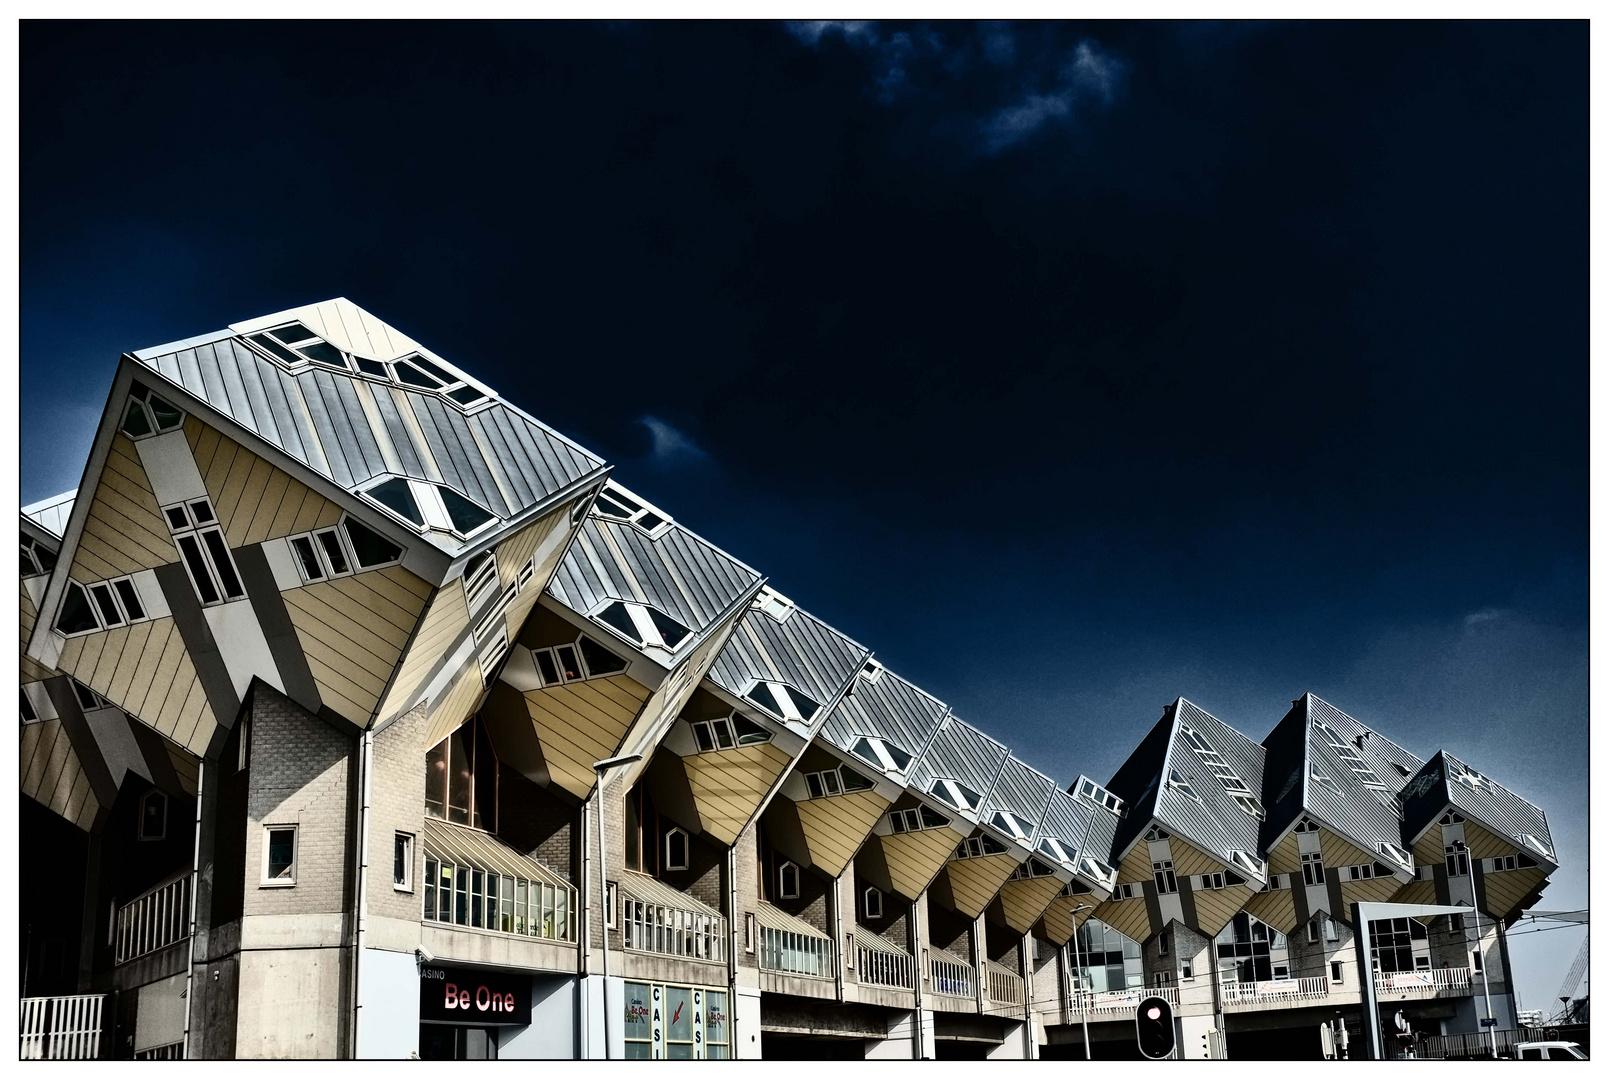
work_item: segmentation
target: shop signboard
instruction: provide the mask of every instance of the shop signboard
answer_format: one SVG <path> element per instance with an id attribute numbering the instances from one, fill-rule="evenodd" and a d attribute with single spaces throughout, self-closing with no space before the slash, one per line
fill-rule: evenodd
<path id="1" fill-rule="evenodd" d="M 502 1025 L 528 1025 L 531 1021 L 531 978 L 527 975 L 515 972 L 487 971 L 425 964 L 420 970 L 420 1020 L 424 1022 L 441 1022 L 479 1026 Z"/>

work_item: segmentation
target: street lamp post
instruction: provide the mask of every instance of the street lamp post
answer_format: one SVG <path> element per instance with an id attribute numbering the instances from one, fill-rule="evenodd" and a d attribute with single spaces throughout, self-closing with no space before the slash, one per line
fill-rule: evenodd
<path id="1" fill-rule="evenodd" d="M 602 907 L 602 949 L 603 1001 L 604 1059 L 609 1059 L 611 1051 L 610 1042 L 610 1006 L 608 1000 L 609 954 L 607 917 L 610 912 L 607 888 L 607 846 L 605 840 L 605 817 L 603 805 L 604 777 L 608 770 L 618 766 L 630 764 L 641 760 L 642 754 L 628 754 L 598 761 L 592 765 L 595 771 L 599 853 L 600 900 Z"/>
<path id="2" fill-rule="evenodd" d="M 1076 921 L 1076 916 L 1078 912 L 1092 909 L 1089 904 L 1081 904 L 1072 909 L 1070 915 L 1075 917 L 1075 931 L 1073 937 L 1075 964 L 1074 968 L 1075 990 L 1078 996 L 1083 1040 L 1086 1060 L 1091 1060 L 1091 1051 L 1087 1018 L 1087 1002 L 1081 984 L 1081 974 L 1083 967 L 1078 937 L 1080 928 Z"/>
<path id="3" fill-rule="evenodd" d="M 1481 960 L 1480 964 L 1493 1059 L 1496 1060 L 1498 1056 L 1498 1043 L 1496 1035 L 1496 1018 L 1492 1007 L 1487 969 L 1487 958 L 1484 948 L 1478 906 L 1472 905 L 1476 936 L 1476 951 Z"/>

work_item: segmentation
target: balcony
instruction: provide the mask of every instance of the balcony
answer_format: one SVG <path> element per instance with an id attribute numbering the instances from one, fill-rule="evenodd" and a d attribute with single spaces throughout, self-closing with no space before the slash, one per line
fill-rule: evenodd
<path id="1" fill-rule="evenodd" d="M 1471 972 L 1467 969 L 1433 968 L 1413 971 L 1375 972 L 1375 987 L 1377 996 L 1383 1001 L 1469 996 L 1473 993 Z"/>
<path id="2" fill-rule="evenodd" d="M 1177 987 L 1141 987 L 1122 990 L 1092 992 L 1082 991 L 1076 992 L 1069 1006 L 1069 1022 L 1073 1022 L 1081 1016 L 1086 1015 L 1092 1020 L 1133 1019 L 1140 1002 L 1149 996 L 1161 997 L 1175 1009 L 1179 1007 L 1179 991 Z"/>
<path id="3" fill-rule="evenodd" d="M 1225 1011 L 1245 1011 L 1260 1007 L 1300 1007 L 1322 1001 L 1330 995 L 1329 979 L 1318 977 L 1245 982 L 1233 981 L 1222 983 L 1220 987 L 1222 1005 Z"/>
<path id="4" fill-rule="evenodd" d="M 971 965 L 955 955 L 939 949 L 931 949 L 929 955 L 929 976 L 931 993 L 962 998 L 974 998 L 974 970 Z"/>
<path id="5" fill-rule="evenodd" d="M 1025 1002 L 1024 982 L 1021 976 L 1002 965 L 991 960 L 985 962 L 984 969 L 986 981 L 986 989 L 989 999 L 996 1004 L 1013 1005 L 1021 1005 Z"/>
<path id="6" fill-rule="evenodd" d="M 722 961 L 725 955 L 726 919 L 714 908 L 651 877 L 628 871 L 617 884 L 621 897 L 621 922 L 624 946 L 627 950 L 716 962 Z"/>
<path id="7" fill-rule="evenodd" d="M 881 936 L 863 928 L 857 928 L 851 939 L 854 949 L 857 982 L 866 985 L 902 990 L 914 990 L 915 965 L 914 958 Z"/>
<path id="8" fill-rule="evenodd" d="M 182 875 L 162 884 L 117 909 L 114 928 L 114 964 L 120 965 L 158 951 L 188 938 L 189 931 L 191 874 L 186 870 Z M 32 999 L 65 1001 L 70 999 Z"/>
<path id="9" fill-rule="evenodd" d="M 783 974 L 829 979 L 835 977 L 833 941 L 824 933 L 808 923 L 767 903 L 761 902 L 755 914 L 759 925 L 759 965 L 761 970 Z"/>
<path id="10" fill-rule="evenodd" d="M 101 1024 L 104 995 L 78 995 L 58 997 L 22 998 L 20 1004 L 20 1059 L 25 1060 L 78 1060 L 99 1058 L 101 1047 Z"/>

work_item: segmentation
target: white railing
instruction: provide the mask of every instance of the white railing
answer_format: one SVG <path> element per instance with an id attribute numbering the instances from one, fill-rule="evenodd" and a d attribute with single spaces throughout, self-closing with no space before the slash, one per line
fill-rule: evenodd
<path id="1" fill-rule="evenodd" d="M 994 961 L 987 961 L 985 965 L 986 987 L 989 998 L 994 1002 L 1002 1004 L 1022 1004 L 1025 999 L 1023 978 Z"/>
<path id="2" fill-rule="evenodd" d="M 1319 977 L 1315 978 L 1283 979 L 1244 982 L 1232 981 L 1221 983 L 1221 1000 L 1225 1008 L 1270 1003 L 1277 1004 L 1322 999 L 1328 996 L 1330 989 L 1329 980 Z"/>
<path id="3" fill-rule="evenodd" d="M 1076 1017 L 1082 1013 L 1092 1016 L 1133 1016 L 1141 1000 L 1152 996 L 1161 997 L 1176 1009 L 1179 1005 L 1179 992 L 1177 987 L 1140 987 L 1124 990 L 1092 992 L 1082 991 L 1075 994 L 1071 1002 L 1071 1014 Z"/>
<path id="4" fill-rule="evenodd" d="M 724 956 L 725 918 L 701 912 L 662 905 L 639 899 L 622 887 L 622 926 L 625 949 L 720 962 Z"/>
<path id="5" fill-rule="evenodd" d="M 961 997 L 972 997 L 974 993 L 973 985 L 973 970 L 970 965 L 956 961 L 934 957 L 929 959 L 929 975 L 933 993 Z"/>
<path id="6" fill-rule="evenodd" d="M 874 950 L 859 945 L 856 952 L 858 981 L 864 984 L 912 990 L 914 983 L 914 962 L 912 957 Z"/>
<path id="7" fill-rule="evenodd" d="M 22 1060 L 63 1059 L 94 1059 L 99 1057 L 103 995 L 75 995 L 77 996 L 21 998 L 20 1055 Z"/>
<path id="8" fill-rule="evenodd" d="M 187 874 L 118 908 L 114 936 L 116 964 L 121 964 L 164 948 L 188 937 L 190 910 L 190 875 Z"/>
<path id="9" fill-rule="evenodd" d="M 1408 995 L 1421 997 L 1450 996 L 1463 996 L 1471 993 L 1471 972 L 1467 969 L 1434 968 L 1424 970 L 1375 973 L 1375 986 L 1378 994 Z"/>
<path id="10" fill-rule="evenodd" d="M 833 977 L 833 943 L 829 938 L 760 925 L 760 969 L 790 974 L 829 978 Z"/>

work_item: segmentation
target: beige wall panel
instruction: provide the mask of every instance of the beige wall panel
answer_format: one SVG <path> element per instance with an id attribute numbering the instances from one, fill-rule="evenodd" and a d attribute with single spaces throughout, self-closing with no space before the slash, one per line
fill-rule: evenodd
<path id="1" fill-rule="evenodd" d="M 65 738 L 60 720 L 49 720 L 37 724 L 25 725 L 22 729 L 19 764 L 20 788 L 24 794 L 37 799 L 41 782 L 53 748 L 58 738 Z"/>
<path id="2" fill-rule="evenodd" d="M 1247 912 L 1280 932 L 1288 935 L 1295 932 L 1297 925 L 1293 893 L 1291 889 L 1257 892 L 1245 902 L 1244 907 Z"/>
<path id="3" fill-rule="evenodd" d="M 46 804 L 52 811 L 68 820 L 73 820 L 76 815 L 68 810 L 74 790 L 81 780 L 87 785 L 87 778 L 76 755 L 70 747 L 62 768 L 48 794 L 49 798 Z"/>
<path id="4" fill-rule="evenodd" d="M 945 864 L 957 910 L 975 918 L 982 913 L 1018 864 L 1014 856 L 1004 854 L 965 859 L 955 859 Z"/>
<path id="5" fill-rule="evenodd" d="M 440 697 L 432 706 L 427 718 L 425 748 L 433 747 L 472 716 L 484 690 L 482 678 L 478 663 L 471 660 L 457 676 L 448 692 Z"/>
<path id="6" fill-rule="evenodd" d="M 1071 941 L 1077 927 L 1091 915 L 1091 910 L 1080 911 L 1073 915 L 1073 910 L 1081 904 L 1090 904 L 1093 909 L 1094 894 L 1080 894 L 1075 896 L 1053 898 L 1042 915 L 1044 930 L 1048 940 L 1058 947 Z"/>
<path id="7" fill-rule="evenodd" d="M 1268 854 L 1269 872 L 1283 874 L 1301 874 L 1300 857 L 1296 834 L 1288 832 L 1285 836 Z"/>
<path id="8" fill-rule="evenodd" d="M 1192 892 L 1192 899 L 1196 912 L 1196 930 L 1209 937 L 1215 937 L 1257 892 L 1249 887 L 1232 886 L 1221 890 L 1201 890 Z"/>
<path id="9" fill-rule="evenodd" d="M 57 734 L 41 772 L 35 799 L 49 807 L 55 795 L 56 787 L 70 763 L 76 773 L 78 765 L 76 755 L 66 731 L 62 730 Z"/>
<path id="10" fill-rule="evenodd" d="M 149 634 L 140 651 L 138 662 L 131 673 L 129 682 L 122 695 L 125 712 L 142 716 L 145 702 L 149 697 L 164 663 L 171 652 L 183 650 L 182 641 L 172 620 L 166 618 L 148 623 Z M 176 656 L 168 671 L 176 670 Z M 179 639 L 178 649 L 174 650 L 175 639 Z"/>
<path id="11" fill-rule="evenodd" d="M 1341 882 L 1342 901 L 1347 905 L 1346 911 L 1337 913 L 1342 919 L 1349 921 L 1351 916 L 1350 905 L 1355 902 L 1374 903 L 1388 902 L 1399 890 L 1399 883 L 1392 877 L 1374 879 L 1353 881 L 1345 880 Z"/>
<path id="12" fill-rule="evenodd" d="M 1133 847 L 1117 866 L 1117 883 L 1144 883 L 1152 881 L 1153 873 L 1146 843 L 1142 840 L 1136 842 Z"/>
<path id="13" fill-rule="evenodd" d="M 1472 858 L 1491 858 L 1503 855 L 1515 854 L 1521 850 L 1510 841 L 1500 837 L 1478 824 L 1472 819 L 1467 819 L 1464 828 L 1464 836 Z"/>
<path id="14" fill-rule="evenodd" d="M 405 706 L 420 684 L 468 625 L 468 611 L 467 602 L 460 582 L 454 580 L 437 591 L 398 670 L 397 676 L 380 710 L 381 717 L 386 718 Z"/>
<path id="15" fill-rule="evenodd" d="M 952 828 L 939 828 L 878 837 L 895 890 L 905 897 L 915 899 L 928 886 L 952 855 L 964 837 Z"/>
<path id="16" fill-rule="evenodd" d="M 1435 904 L 1437 900 L 1434 881 L 1426 881 L 1416 880 L 1403 885 L 1393 896 L 1391 902 L 1407 904 Z"/>
<path id="17" fill-rule="evenodd" d="M 1022 880 L 1008 880 L 999 891 L 1003 911 L 1007 924 L 1019 933 L 1027 933 L 1035 924 L 1064 884 L 1053 876 Z"/>
<path id="18" fill-rule="evenodd" d="M 206 722 L 212 722 L 210 705 L 206 704 L 204 690 L 187 652 L 181 652 L 170 688 L 162 700 L 160 711 L 150 723 L 156 730 L 182 744 L 186 742 L 204 712 Z M 181 722 L 184 726 L 184 735 L 180 734 Z M 191 707 L 192 700 L 199 702 L 197 706 Z"/>
<path id="19" fill-rule="evenodd" d="M 200 733 L 209 739 L 215 720 L 172 617 L 166 617 L 70 640 L 62 653 L 63 671 L 79 680 L 139 721 L 180 742 L 188 743 Z"/>
<path id="20" fill-rule="evenodd" d="M 21 792 L 81 828 L 88 830 L 99 807 L 90 788 L 89 780 L 59 719 L 23 726 L 19 749 L 19 770 Z"/>
<path id="21" fill-rule="evenodd" d="M 619 675 L 530 691 L 523 695 L 553 782 L 580 798 L 590 791 L 595 777 L 591 763 L 614 754 L 650 692 L 627 676 Z"/>
<path id="22" fill-rule="evenodd" d="M 283 596 L 323 702 L 355 724 L 365 724 L 375 710 L 429 591 L 423 580 L 398 566 L 287 590 Z"/>
<path id="23" fill-rule="evenodd" d="M 1169 841 L 1172 854 L 1176 876 L 1207 874 L 1231 869 L 1220 859 L 1203 851 L 1174 834 Z"/>
<path id="24" fill-rule="evenodd" d="M 1327 829 L 1322 829 L 1319 835 L 1322 858 L 1326 867 L 1340 867 L 1381 861 L 1382 856 L 1367 852 Z"/>
<path id="25" fill-rule="evenodd" d="M 19 582 L 20 598 L 20 637 L 21 647 L 25 649 L 37 621 L 37 609 L 25 586 Z M 21 682 L 40 681 L 51 677 L 56 673 L 25 654 L 21 655 Z"/>
<path id="26" fill-rule="evenodd" d="M 1412 848 L 1416 865 L 1427 865 L 1445 862 L 1445 847 L 1442 841 L 1440 824 L 1433 824 Z"/>
<path id="27" fill-rule="evenodd" d="M 184 791 L 193 796 L 196 795 L 199 760 L 192 756 L 170 741 L 167 745 L 168 754 Z"/>
<path id="28" fill-rule="evenodd" d="M 515 641 L 527 617 L 539 599 L 542 591 L 534 578 L 506 610 L 504 619 L 507 636 L 511 643 Z"/>
<path id="29" fill-rule="evenodd" d="M 1495 916 L 1508 918 L 1546 877 L 1544 871 L 1540 868 L 1486 873 L 1482 879 L 1484 898 L 1482 909 Z"/>
<path id="30" fill-rule="evenodd" d="M 860 847 L 890 803 L 873 791 L 862 791 L 844 795 L 806 800 L 795 804 L 813 864 L 816 868 L 833 877 L 839 876 Z"/>
<path id="31" fill-rule="evenodd" d="M 772 785 L 789 764 L 789 756 L 773 744 L 766 743 L 683 757 L 682 761 L 704 831 L 726 845 L 734 843 Z"/>
<path id="32" fill-rule="evenodd" d="M 317 526 L 334 524 L 340 517 L 340 506 L 323 498 L 289 474 L 192 417 L 186 420 L 185 432 L 214 509 L 232 548 L 307 531 Z"/>
<path id="33" fill-rule="evenodd" d="M 123 649 L 110 677 L 109 686 L 104 695 L 107 699 L 121 705 L 129 701 L 129 692 L 138 668 L 143 664 L 148 673 L 153 673 L 166 641 L 165 632 L 158 641 L 148 658 L 145 654 L 152 637 L 153 622 L 142 622 L 129 627 Z"/>
<path id="34" fill-rule="evenodd" d="M 86 583 L 176 562 L 178 557 L 133 443 L 123 434 L 116 435 L 91 501 L 69 576 Z"/>
<path id="35" fill-rule="evenodd" d="M 1153 932 L 1143 897 L 1137 895 L 1135 898 L 1121 901 L 1108 901 L 1098 906 L 1092 916 L 1138 942 L 1145 942 Z"/>
<path id="36" fill-rule="evenodd" d="M 506 588 L 514 580 L 519 571 L 541 543 L 550 536 L 554 529 L 564 526 L 568 521 L 569 505 L 564 505 L 518 531 L 495 547 L 498 569 L 502 587 Z"/>

